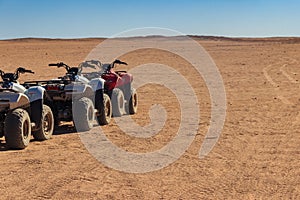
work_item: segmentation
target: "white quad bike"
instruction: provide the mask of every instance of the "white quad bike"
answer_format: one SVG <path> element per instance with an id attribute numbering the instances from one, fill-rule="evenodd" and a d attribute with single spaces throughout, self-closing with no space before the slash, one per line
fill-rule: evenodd
<path id="1" fill-rule="evenodd" d="M 54 127 L 54 120 L 52 112 L 48 106 L 43 104 L 44 88 L 38 86 L 27 88 L 27 89 L 18 82 L 19 75 L 25 73 L 35 73 L 30 70 L 26 70 L 25 68 L 19 67 L 15 73 L 5 73 L 0 70 L 0 74 L 3 81 L 0 84 L 0 137 L 5 136 L 7 147 L 13 149 L 23 149 L 27 147 L 30 141 L 31 135 L 32 134 L 36 140 L 49 140 L 52 135 Z"/>
<path id="2" fill-rule="evenodd" d="M 31 87 L 34 85 L 42 86 L 45 90 L 45 103 L 50 106 L 54 115 L 56 126 L 62 121 L 68 122 L 73 121 L 75 128 L 79 131 L 87 131 L 92 128 L 94 119 L 96 119 L 99 125 L 106 125 L 111 121 L 112 109 L 110 98 L 103 92 L 104 88 L 104 80 L 100 78 L 96 78 L 89 80 L 82 76 L 78 75 L 79 68 L 75 67 L 70 67 L 64 63 L 49 64 L 49 66 L 63 67 L 67 70 L 65 76 L 50 80 L 42 81 L 32 81 L 23 83 Z"/>

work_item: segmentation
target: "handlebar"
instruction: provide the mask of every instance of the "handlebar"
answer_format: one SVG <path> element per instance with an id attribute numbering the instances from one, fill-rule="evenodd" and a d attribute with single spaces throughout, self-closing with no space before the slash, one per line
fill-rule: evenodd
<path id="1" fill-rule="evenodd" d="M 4 82 L 5 81 L 12 82 L 16 81 L 19 77 L 19 74 L 22 73 L 22 74 L 26 73 L 30 73 L 34 74 L 35 73 L 31 70 L 28 70 L 22 67 L 20 67 L 14 72 L 16 73 L 5 73 L 4 71 L 0 70 L 0 75 Z"/>
<path id="2" fill-rule="evenodd" d="M 85 62 L 89 63 L 100 66 L 102 65 L 100 61 L 96 60 L 89 60 L 91 61 L 87 61 Z"/>
<path id="3" fill-rule="evenodd" d="M 96 60 L 89 60 L 85 61 L 81 63 L 80 63 L 78 67 L 81 68 L 91 68 L 96 69 L 96 66 L 101 67 L 101 65 L 102 65 L 100 61 Z"/>
<path id="4" fill-rule="evenodd" d="M 113 64 L 118 64 L 129 65 L 127 63 L 119 60 L 115 60 L 112 64 L 113 66 L 112 67 L 115 65 Z"/>
<path id="5" fill-rule="evenodd" d="M 54 64 L 52 63 L 47 66 L 58 66 L 58 64 Z"/>
<path id="6" fill-rule="evenodd" d="M 83 68 L 89 68 L 96 69 L 97 66 L 101 71 L 103 70 L 105 71 L 101 73 L 109 73 L 112 68 L 114 68 L 115 64 L 129 65 L 125 62 L 121 61 L 117 59 L 112 62 L 113 63 L 107 64 L 103 64 L 98 60 L 88 60 L 83 62 L 78 65 L 79 71 L 78 73 L 80 74 L 82 72 Z M 62 63 L 57 63 L 59 64 L 49 64 L 49 66 L 56 66 Z"/>
<path id="7" fill-rule="evenodd" d="M 121 61 L 117 59 L 111 63 L 108 69 L 109 71 L 112 67 L 113 69 L 115 65 L 116 64 L 129 65 L 125 62 Z"/>
<path id="8" fill-rule="evenodd" d="M 50 66 L 54 66 L 59 67 L 57 68 L 63 67 L 65 68 L 67 72 L 64 77 L 58 77 L 61 79 L 65 79 L 72 80 L 72 81 L 76 79 L 76 75 L 77 76 L 79 72 L 79 68 L 77 67 L 71 67 L 66 64 L 62 62 L 58 62 L 60 63 L 51 63 L 47 65 Z"/>
<path id="9" fill-rule="evenodd" d="M 19 67 L 16 71 L 16 73 L 30 73 L 34 74 L 35 73 L 31 70 L 28 70 L 22 67 Z"/>
<path id="10" fill-rule="evenodd" d="M 66 64 L 62 62 L 58 63 L 51 63 L 47 65 L 50 66 L 55 66 L 59 68 L 60 67 L 64 67 L 68 72 L 70 68 L 70 67 Z"/>
<path id="11" fill-rule="evenodd" d="M 31 70 L 27 70 L 24 72 L 33 74 L 36 73 Z"/>

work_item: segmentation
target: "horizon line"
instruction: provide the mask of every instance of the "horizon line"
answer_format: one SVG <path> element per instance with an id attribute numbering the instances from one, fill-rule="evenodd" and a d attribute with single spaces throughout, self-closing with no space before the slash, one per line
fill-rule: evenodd
<path id="1" fill-rule="evenodd" d="M 29 39 L 35 40 L 33 39 L 42 40 L 79 40 L 104 39 L 124 39 L 129 38 L 127 39 L 134 38 L 147 38 L 156 37 L 169 38 L 184 37 L 188 37 L 202 39 L 220 39 L 229 40 L 234 39 L 232 40 L 239 39 L 243 40 L 248 39 L 300 39 L 300 36 L 281 36 L 283 35 L 273 36 L 233 36 L 213 35 L 196 35 L 193 34 L 189 35 L 176 35 L 172 36 L 156 35 L 136 36 L 116 37 L 112 38 L 99 36 L 99 37 L 95 36 L 94 38 L 94 36 L 88 37 L 90 36 L 84 37 L 25 37 L 5 38 L 0 38 L 0 41 L 22 40 L 31 40 Z"/>

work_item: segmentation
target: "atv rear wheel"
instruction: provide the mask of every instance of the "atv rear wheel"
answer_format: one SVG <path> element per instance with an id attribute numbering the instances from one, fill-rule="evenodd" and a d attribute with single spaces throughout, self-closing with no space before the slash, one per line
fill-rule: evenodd
<path id="1" fill-rule="evenodd" d="M 42 114 L 41 124 L 39 129 L 35 131 L 33 131 L 33 136 L 36 140 L 43 141 L 41 140 L 46 140 L 50 139 L 53 133 L 54 127 L 54 119 L 52 111 L 50 107 L 46 105 L 43 105 L 43 109 Z"/>
<path id="2" fill-rule="evenodd" d="M 95 117 L 94 109 L 95 111 L 93 103 L 90 98 L 84 97 L 83 97 L 74 103 L 73 114 L 73 121 L 77 131 L 88 131 L 93 128 L 94 115 Z"/>
<path id="3" fill-rule="evenodd" d="M 4 125 L 4 130 L 6 143 L 8 147 L 8 148 L 17 149 L 23 149 L 27 147 L 29 145 L 31 133 L 31 123 L 29 115 L 27 111 L 23 109 L 19 108 L 18 108 L 7 114 Z"/>
<path id="4" fill-rule="evenodd" d="M 133 88 L 131 91 L 131 96 L 128 103 L 128 112 L 131 116 L 132 115 L 137 113 L 138 103 L 138 96 L 136 90 Z"/>
<path id="5" fill-rule="evenodd" d="M 124 94 L 123 93 L 119 88 L 114 88 L 111 95 L 112 107 L 113 113 L 113 117 L 118 117 L 122 116 L 125 112 L 124 108 L 125 106 Z"/>
<path id="6" fill-rule="evenodd" d="M 110 123 L 112 114 L 112 106 L 110 98 L 107 94 L 103 94 L 103 104 L 101 108 L 99 108 L 103 110 L 99 111 L 98 112 L 97 116 L 98 124 L 101 125 L 106 125 Z"/>

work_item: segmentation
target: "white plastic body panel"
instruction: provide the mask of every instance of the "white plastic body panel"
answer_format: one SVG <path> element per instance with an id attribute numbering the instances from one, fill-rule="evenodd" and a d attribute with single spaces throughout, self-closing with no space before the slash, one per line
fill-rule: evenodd
<path id="1" fill-rule="evenodd" d="M 24 93 L 26 90 L 26 88 L 21 85 L 17 83 L 13 83 L 12 81 L 11 85 L 12 84 L 11 88 L 13 88 L 11 89 L 19 93 Z"/>
<path id="2" fill-rule="evenodd" d="M 45 89 L 43 87 L 39 86 L 34 86 L 32 87 L 31 87 L 27 90 L 25 91 L 25 95 L 27 95 L 31 103 L 32 102 L 38 100 L 43 99 Z"/>
<path id="3" fill-rule="evenodd" d="M 98 91 L 96 90 L 102 89 L 104 88 L 104 84 L 105 80 L 101 78 L 95 78 L 91 80 L 90 81 L 89 83 L 92 87 L 93 91 Z"/>
<path id="4" fill-rule="evenodd" d="M 0 109 L 2 110 L 7 108 L 12 109 L 14 109 L 18 107 L 21 107 L 29 105 L 29 98 L 24 94 L 20 93 L 16 93 L 7 91 L 8 92 L 1 92 L 0 95 Z"/>

